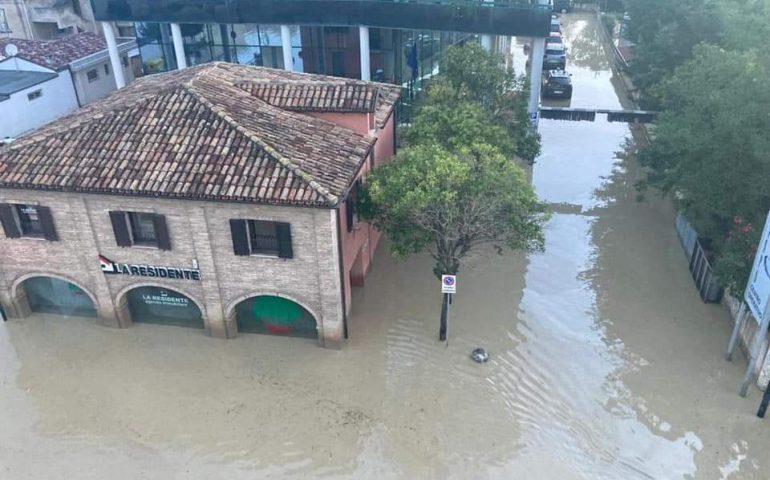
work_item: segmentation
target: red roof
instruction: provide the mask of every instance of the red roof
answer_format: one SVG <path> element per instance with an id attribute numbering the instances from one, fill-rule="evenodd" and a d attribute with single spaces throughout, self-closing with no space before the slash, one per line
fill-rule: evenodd
<path id="1" fill-rule="evenodd" d="M 0 60 L 4 60 L 5 45 L 14 44 L 18 49 L 17 57 L 21 58 L 54 70 L 59 70 L 76 60 L 106 49 L 107 45 L 103 38 L 90 32 L 84 32 L 67 36 L 60 39 L 45 41 L 14 38 L 0 38 Z"/>
<path id="2" fill-rule="evenodd" d="M 269 104 L 240 87 L 245 82 L 275 79 L 274 70 L 224 63 L 212 63 L 183 70 L 141 78 L 103 100 L 90 105 L 0 148 L 0 187 L 115 194 L 316 206 L 335 206 L 346 194 L 360 167 L 369 155 L 375 139 L 330 122 Z M 313 77 L 291 72 L 291 78 L 298 83 Z"/>

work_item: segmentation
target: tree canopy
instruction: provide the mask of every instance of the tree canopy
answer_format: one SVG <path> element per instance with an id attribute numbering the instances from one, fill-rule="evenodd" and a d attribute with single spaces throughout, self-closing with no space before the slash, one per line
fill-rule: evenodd
<path id="1" fill-rule="evenodd" d="M 410 146 L 402 151 L 395 160 L 380 167 L 369 175 L 361 204 L 361 213 L 387 234 L 391 241 L 394 253 L 402 257 L 428 250 L 436 261 L 434 272 L 437 276 L 457 273 L 461 265 L 461 259 L 473 249 L 482 245 L 492 245 L 500 251 L 504 248 L 532 250 L 543 249 L 543 238 L 541 224 L 545 217 L 544 208 L 525 179 L 522 169 L 501 154 L 494 146 L 482 143 L 448 149 L 438 144 Z"/>
<path id="2" fill-rule="evenodd" d="M 648 100 L 662 111 L 656 124 L 651 144 L 640 152 L 640 160 L 650 169 L 640 187 L 652 186 L 673 197 L 695 227 L 701 238 L 708 239 L 720 281 L 738 295 L 742 292 L 749 274 L 759 233 L 770 205 L 770 191 L 766 188 L 770 181 L 770 90 L 767 86 L 770 70 L 770 56 L 763 44 L 770 25 L 770 0 L 687 0 L 683 2 L 669 2 L 662 0 L 629 0 L 629 31 L 638 42 L 636 58 L 632 67 L 633 78 Z"/>
<path id="3" fill-rule="evenodd" d="M 394 253 L 402 257 L 427 250 L 436 261 L 434 274 L 455 274 L 461 268 L 462 258 L 481 245 L 492 245 L 501 253 L 505 248 L 530 250 L 543 248 L 542 224 L 546 218 L 544 205 L 539 201 L 513 156 L 524 151 L 529 155 L 539 150 L 539 139 L 530 132 L 526 114 L 525 85 L 509 70 L 502 68 L 501 58 L 473 44 L 450 48 L 439 74 L 431 83 L 404 135 L 406 144 L 392 161 L 377 168 L 368 175 L 360 199 L 359 209 L 363 216 L 388 235 Z"/>

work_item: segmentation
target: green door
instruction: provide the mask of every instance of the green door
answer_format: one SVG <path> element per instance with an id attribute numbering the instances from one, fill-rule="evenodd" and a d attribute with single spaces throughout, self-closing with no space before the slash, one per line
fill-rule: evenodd
<path id="1" fill-rule="evenodd" d="M 259 296 L 247 299 L 236 306 L 236 319 L 239 332 L 269 334 L 293 336 L 308 338 L 317 338 L 316 322 L 313 316 L 300 305 L 291 300 L 275 296 Z"/>

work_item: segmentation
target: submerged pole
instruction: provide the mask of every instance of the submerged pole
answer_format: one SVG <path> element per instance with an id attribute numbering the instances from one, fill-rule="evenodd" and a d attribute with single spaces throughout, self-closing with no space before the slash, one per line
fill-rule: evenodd
<path id="1" fill-rule="evenodd" d="M 439 337 L 440 341 L 445 341 L 447 337 L 447 333 L 449 304 L 449 294 L 444 292 L 443 297 L 441 314 L 440 323 L 440 328 Z"/>
<path id="2" fill-rule="evenodd" d="M 732 354 L 738 338 L 740 330 L 742 326 L 747 313 L 746 305 L 745 302 L 741 302 L 734 327 L 730 338 L 725 356 L 727 361 L 732 361 Z"/>
<path id="3" fill-rule="evenodd" d="M 764 418 L 767 409 L 770 402 L 770 385 L 768 385 L 764 392 L 760 406 L 757 415 L 760 418 Z"/>

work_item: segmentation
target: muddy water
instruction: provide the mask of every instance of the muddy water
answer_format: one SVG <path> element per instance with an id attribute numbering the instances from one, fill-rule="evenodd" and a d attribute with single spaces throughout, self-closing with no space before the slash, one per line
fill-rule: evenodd
<path id="1" fill-rule="evenodd" d="M 663 201 L 636 202 L 633 183 L 639 174 L 633 161 L 615 156 L 630 132 L 623 124 L 540 122 L 545 148 L 532 173 L 534 186 L 556 212 L 547 227 L 547 252 L 533 255 L 482 255 L 462 274 L 451 315 L 449 344 L 437 342 L 440 295 L 427 257 L 396 262 L 381 248 L 365 288 L 356 291 L 349 340 L 343 351 L 325 351 L 307 340 L 245 335 L 231 341 L 210 340 L 194 330 L 145 324 L 118 331 L 95 326 L 89 319 L 39 316 L 0 325 L 0 479 L 253 479 L 258 478 L 453 479 L 728 479 L 768 478 L 760 471 L 769 467 L 764 451 L 770 446 L 764 423 L 752 417 L 759 397 L 754 390 L 746 401 L 735 395 L 745 362 L 726 363 L 720 356 L 730 330 L 721 308 L 699 303 L 672 227 L 673 214 Z M 620 103 L 590 15 L 572 15 L 566 27 L 575 91 L 572 105 L 617 107 Z M 493 353 L 489 364 L 477 365 L 468 360 L 468 351 L 481 344 Z"/>

